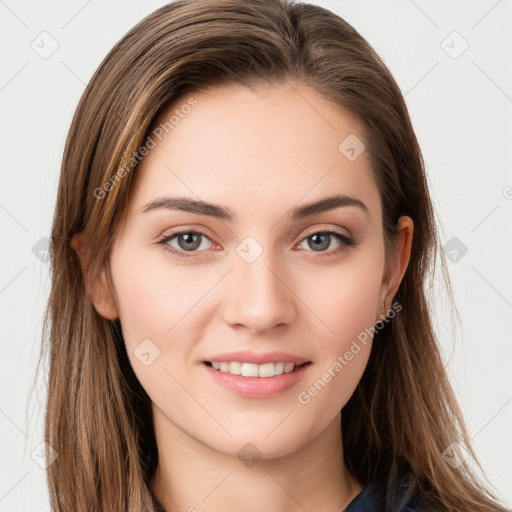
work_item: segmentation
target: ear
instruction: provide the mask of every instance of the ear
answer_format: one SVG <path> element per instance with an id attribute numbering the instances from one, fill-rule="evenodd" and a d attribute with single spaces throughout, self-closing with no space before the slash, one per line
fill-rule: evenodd
<path id="1" fill-rule="evenodd" d="M 103 317 L 110 320 L 114 320 L 119 317 L 118 310 L 109 288 L 107 279 L 106 270 L 102 269 L 99 277 L 91 279 L 89 274 L 90 268 L 91 253 L 90 249 L 85 242 L 83 232 L 74 235 L 70 244 L 75 251 L 79 259 L 86 288 L 87 291 L 91 297 L 96 311 Z"/>
<path id="2" fill-rule="evenodd" d="M 407 216 L 403 216 L 398 219 L 396 230 L 397 231 L 393 249 L 386 264 L 386 270 L 384 278 L 381 285 L 380 299 L 378 304 L 379 320 L 382 320 L 382 315 L 387 315 L 382 310 L 381 304 L 383 303 L 385 311 L 390 307 L 390 303 L 393 299 L 400 285 L 409 263 L 412 243 L 414 224 L 411 218 Z"/>

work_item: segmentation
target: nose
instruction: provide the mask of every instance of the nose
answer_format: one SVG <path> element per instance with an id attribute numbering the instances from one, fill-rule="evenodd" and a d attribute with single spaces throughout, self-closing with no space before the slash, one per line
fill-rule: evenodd
<path id="1" fill-rule="evenodd" d="M 228 295 L 224 311 L 224 319 L 226 323 L 235 328 L 245 328 L 254 333 L 265 333 L 278 326 L 289 325 L 295 319 L 297 312 L 296 298 L 293 292 L 293 287 L 282 268 L 277 268 L 276 262 L 266 255 L 271 251 L 264 251 L 255 262 L 249 263 L 236 255 L 235 267 L 230 274 L 230 281 L 228 285 Z"/>

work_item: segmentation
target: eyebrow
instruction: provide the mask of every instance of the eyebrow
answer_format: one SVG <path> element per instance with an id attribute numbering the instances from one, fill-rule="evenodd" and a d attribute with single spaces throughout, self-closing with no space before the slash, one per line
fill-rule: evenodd
<path id="1" fill-rule="evenodd" d="M 184 211 L 201 215 L 205 215 L 232 222 L 238 218 L 233 214 L 227 208 L 202 201 L 185 197 L 173 196 L 159 198 L 149 202 L 142 209 L 141 213 L 162 209 Z M 338 208 L 343 207 L 357 207 L 369 214 L 367 206 L 359 199 L 345 195 L 337 194 L 301 206 L 294 209 L 287 215 L 293 220 L 298 220 Z"/>

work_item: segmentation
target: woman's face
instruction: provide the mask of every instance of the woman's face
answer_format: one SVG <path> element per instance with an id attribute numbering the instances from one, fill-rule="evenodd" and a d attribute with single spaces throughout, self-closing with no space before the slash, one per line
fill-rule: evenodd
<path id="1" fill-rule="evenodd" d="M 367 331 L 382 317 L 381 305 L 390 287 L 385 278 L 385 259 L 380 198 L 363 145 L 362 124 L 348 112 L 332 104 L 308 87 L 264 87 L 255 92 L 242 88 L 217 89 L 188 96 L 162 114 L 155 124 L 168 123 L 152 133 L 148 152 L 137 169 L 125 224 L 119 233 L 111 257 L 112 276 L 119 307 L 112 313 L 120 317 L 128 355 L 136 375 L 153 403 L 155 426 L 161 432 L 173 430 L 220 452 L 235 456 L 244 445 L 265 459 L 293 452 L 320 434 L 332 423 L 355 389 L 367 363 L 372 341 Z M 269 377 L 234 375 L 221 371 L 229 368 L 235 373 L 271 375 L 291 368 L 278 363 L 297 361 L 294 372 Z M 209 363 L 226 363 L 218 371 Z M 321 203 L 337 195 L 339 200 Z"/>

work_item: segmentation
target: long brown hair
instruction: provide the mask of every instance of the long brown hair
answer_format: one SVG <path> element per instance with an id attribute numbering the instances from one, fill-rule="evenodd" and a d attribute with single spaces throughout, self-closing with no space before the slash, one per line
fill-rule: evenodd
<path id="1" fill-rule="evenodd" d="M 158 113 L 184 95 L 216 86 L 295 83 L 308 85 L 330 100 L 350 110 L 365 124 L 365 142 L 383 204 L 383 228 L 387 251 L 391 250 L 397 219 L 405 214 L 415 221 L 410 262 L 395 298 L 403 310 L 377 334 L 367 367 L 357 389 L 342 411 L 343 447 L 347 466 L 361 485 L 378 479 L 386 485 L 387 511 L 408 497 L 429 496 L 422 503 L 437 511 L 502 511 L 495 499 L 464 463 L 454 469 L 443 459 L 443 451 L 456 442 L 474 458 L 470 440 L 444 368 L 429 312 L 428 295 L 438 257 L 448 291 L 449 283 L 421 155 L 402 94 L 386 66 L 365 39 L 345 21 L 324 8 L 282 0 L 216 0 L 184 1 L 168 4 L 143 19 L 114 46 L 91 79 L 79 103 L 70 128 L 64 152 L 50 246 L 52 285 L 45 317 L 43 352 L 50 356 L 45 438 L 59 456 L 46 470 L 52 509 L 59 512 L 141 511 L 151 509 L 150 479 L 159 461 L 151 417 L 151 403 L 129 364 L 118 320 L 105 320 L 94 308 L 88 285 L 104 270 L 110 282 L 109 254 L 130 198 L 130 187 L 137 163 L 133 158 L 145 141 Z M 70 241 L 75 234 L 82 233 L 90 263 L 85 277 Z"/>

